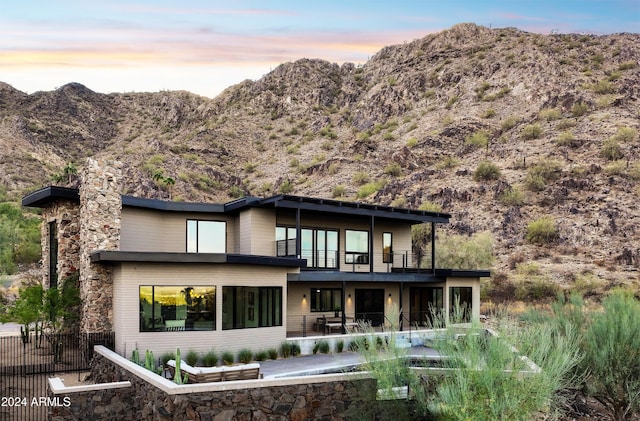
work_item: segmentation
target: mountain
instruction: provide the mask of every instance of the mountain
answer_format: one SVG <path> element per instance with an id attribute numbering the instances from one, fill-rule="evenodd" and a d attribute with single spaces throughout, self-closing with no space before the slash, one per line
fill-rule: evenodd
<path id="1" fill-rule="evenodd" d="M 307 59 L 281 65 L 257 81 L 243 81 L 211 99 L 184 92 L 99 94 L 75 82 L 52 91 L 28 95 L 0 82 L 0 181 L 9 198 L 17 199 L 27 191 L 49 183 L 70 161 L 80 167 L 88 156 L 115 158 L 125 163 L 127 194 L 187 201 L 222 201 L 244 194 L 264 196 L 281 192 L 409 207 L 436 206 L 453 215 L 449 233 L 468 234 L 490 231 L 497 257 L 490 291 L 496 296 L 536 297 L 536 287 L 543 296 L 549 283 L 597 294 L 624 283 L 640 291 L 640 212 L 637 205 L 640 194 L 640 35 L 624 33 L 602 36 L 570 34 L 538 35 L 514 29 L 491 29 L 471 24 L 464 24 L 403 44 L 385 47 L 362 66 Z M 557 235 L 539 244 L 526 239 L 528 224 L 546 216 L 557 229 Z"/>

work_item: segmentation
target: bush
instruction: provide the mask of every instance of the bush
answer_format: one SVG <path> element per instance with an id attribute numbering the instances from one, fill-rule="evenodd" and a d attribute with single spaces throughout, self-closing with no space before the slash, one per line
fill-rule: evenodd
<path id="1" fill-rule="evenodd" d="M 199 360 L 199 354 L 194 350 L 189 350 L 186 355 L 185 360 L 188 364 L 192 366 L 196 366 Z"/>
<path id="2" fill-rule="evenodd" d="M 234 362 L 234 356 L 231 352 L 227 351 L 224 351 L 222 355 L 222 361 L 224 365 L 232 365 Z"/>
<path id="3" fill-rule="evenodd" d="M 325 340 L 321 340 L 318 344 L 320 344 L 318 346 L 320 353 L 327 354 L 330 352 L 330 347 L 329 343 Z"/>
<path id="4" fill-rule="evenodd" d="M 527 176 L 525 178 L 525 184 L 527 188 L 533 191 L 538 191 L 543 190 L 547 183 L 557 178 L 560 170 L 560 164 L 555 161 L 551 160 L 549 161 L 541 161 L 536 163 L 529 168 L 527 172 Z"/>
<path id="5" fill-rule="evenodd" d="M 277 360 L 278 358 L 278 352 L 276 348 L 271 348 L 267 350 L 268 356 L 269 354 L 269 359 L 273 360 Z"/>
<path id="6" fill-rule="evenodd" d="M 604 142 L 602 147 L 601 154 L 605 159 L 614 161 L 622 158 L 623 156 L 622 150 L 618 142 L 612 138 Z"/>
<path id="7" fill-rule="evenodd" d="M 255 360 L 259 362 L 261 362 L 266 360 L 269 358 L 269 354 L 268 351 L 263 350 L 258 352 L 255 355 Z"/>
<path id="8" fill-rule="evenodd" d="M 583 361 L 583 367 L 587 374 L 586 388 L 588 393 L 604 405 L 609 411 L 615 420 L 631 419 L 631 415 L 640 410 L 640 304 L 629 292 L 617 291 L 603 300 L 604 312 L 594 314 L 585 334 L 585 357 Z"/>
<path id="9" fill-rule="evenodd" d="M 552 121 L 560 119 L 562 116 L 561 112 L 558 109 L 554 108 L 546 108 L 548 109 L 544 109 L 539 112 L 538 116 L 541 120 L 548 121 Z"/>
<path id="10" fill-rule="evenodd" d="M 407 140 L 406 145 L 408 148 L 412 148 L 418 145 L 418 141 L 415 137 L 411 137 Z"/>
<path id="11" fill-rule="evenodd" d="M 572 116 L 577 117 L 581 116 L 587 113 L 588 109 L 589 109 L 588 105 L 584 102 L 577 102 L 572 105 L 571 111 L 572 115 Z"/>
<path id="12" fill-rule="evenodd" d="M 556 138 L 556 143 L 561 146 L 571 146 L 573 145 L 575 141 L 575 137 L 571 131 L 566 131 L 559 134 L 557 140 Z"/>
<path id="13" fill-rule="evenodd" d="M 384 187 L 384 182 L 380 180 L 375 182 L 368 183 L 364 185 L 358 190 L 357 194 L 357 198 L 361 199 L 370 196 L 375 193 L 379 190 Z"/>
<path id="14" fill-rule="evenodd" d="M 527 140 L 531 140 L 540 138 L 543 132 L 542 127 L 538 124 L 529 124 L 523 128 L 521 135 L 523 139 Z"/>
<path id="15" fill-rule="evenodd" d="M 346 189 L 344 185 L 339 185 L 335 186 L 332 192 L 332 196 L 335 198 L 336 197 L 342 197 L 345 195 Z"/>
<path id="16" fill-rule="evenodd" d="M 212 367 L 216 366 L 218 361 L 218 357 L 215 351 L 211 350 L 204 355 L 202 359 L 203 365 L 206 367 Z"/>
<path id="17" fill-rule="evenodd" d="M 292 343 L 288 342 L 285 341 L 280 344 L 280 354 L 281 354 L 283 358 L 288 358 L 292 356 Z"/>
<path id="18" fill-rule="evenodd" d="M 163 366 L 165 366 L 169 360 L 175 360 L 176 357 L 175 352 L 166 352 L 161 355 L 160 360 Z"/>
<path id="19" fill-rule="evenodd" d="M 624 127 L 619 127 L 616 133 L 613 137 L 613 140 L 624 143 L 632 142 L 635 141 L 638 135 L 638 131 L 631 127 L 622 126 Z"/>
<path id="20" fill-rule="evenodd" d="M 528 242 L 541 245 L 550 243 L 554 241 L 558 238 L 558 233 L 555 222 L 554 220 L 548 217 L 543 217 L 528 223 L 526 237 Z"/>
<path id="21" fill-rule="evenodd" d="M 402 169 L 399 163 L 395 162 L 388 164 L 384 169 L 384 173 L 391 176 L 400 176 L 402 173 Z"/>
<path id="22" fill-rule="evenodd" d="M 524 194 L 520 188 L 516 186 L 512 186 L 512 187 L 505 189 L 500 195 L 499 199 L 501 203 L 507 206 L 520 206 L 524 204 L 524 198 L 525 200 Z"/>
<path id="23" fill-rule="evenodd" d="M 442 212 L 442 206 L 438 204 L 426 200 L 417 208 L 420 210 L 432 212 Z"/>
<path id="24" fill-rule="evenodd" d="M 253 352 L 250 350 L 245 348 L 238 351 L 237 360 L 242 363 L 246 364 L 250 363 L 253 359 Z"/>
<path id="25" fill-rule="evenodd" d="M 336 344 L 336 352 L 339 353 L 343 352 L 344 346 L 344 341 L 342 340 L 338 340 Z"/>
<path id="26" fill-rule="evenodd" d="M 481 130 L 475 132 L 471 135 L 470 135 L 465 138 L 465 142 L 470 145 L 477 147 L 481 147 L 484 148 L 488 147 L 489 141 L 489 137 L 486 131 Z"/>
<path id="27" fill-rule="evenodd" d="M 471 236 L 463 235 L 445 234 L 441 232 L 436 239 L 436 250 L 438 251 L 436 255 L 436 268 L 468 269 L 489 268 L 493 265 L 494 258 L 492 244 L 493 240 L 491 233 L 487 232 L 476 233 Z"/>
<path id="28" fill-rule="evenodd" d="M 515 127 L 519 120 L 519 117 L 515 116 L 510 116 L 503 121 L 501 125 L 501 129 L 504 131 L 508 130 L 514 127 Z"/>
<path id="29" fill-rule="evenodd" d="M 489 180 L 494 180 L 500 178 L 501 173 L 499 167 L 495 164 L 489 161 L 482 161 L 478 166 L 474 172 L 473 177 L 474 181 Z"/>
<path id="30" fill-rule="evenodd" d="M 365 172 L 358 172 L 353 176 L 352 181 L 357 185 L 362 185 L 368 182 L 369 180 L 369 175 Z"/>

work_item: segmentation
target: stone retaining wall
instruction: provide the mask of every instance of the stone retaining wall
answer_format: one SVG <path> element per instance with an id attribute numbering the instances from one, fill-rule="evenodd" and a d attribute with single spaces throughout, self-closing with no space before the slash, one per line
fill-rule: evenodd
<path id="1" fill-rule="evenodd" d="M 72 393 L 59 392 L 54 395 L 60 400 L 71 403 L 67 407 L 61 406 L 50 409 L 51 421 L 76 420 L 80 413 L 85 420 L 115 419 L 119 421 L 160 420 L 195 420 L 206 421 L 257 420 L 335 420 L 353 419 L 365 412 L 365 408 L 375 402 L 376 384 L 374 379 L 346 374 L 284 379 L 240 381 L 178 386 L 141 368 L 134 367 L 128 361 L 120 362 L 105 353 L 96 353 L 92 366 L 92 377 L 98 383 L 129 381 L 130 387 Z"/>

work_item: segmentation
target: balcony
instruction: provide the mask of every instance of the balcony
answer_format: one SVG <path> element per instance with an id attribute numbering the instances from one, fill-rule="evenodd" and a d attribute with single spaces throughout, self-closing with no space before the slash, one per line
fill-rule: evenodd
<path id="1" fill-rule="evenodd" d="M 307 261 L 307 267 L 302 270 L 334 270 L 358 272 L 369 272 L 372 258 L 374 272 L 418 272 L 431 270 L 431 255 L 420 255 L 407 250 L 388 252 L 364 253 L 329 250 L 302 249 L 300 258 Z M 295 257 L 295 240 L 276 241 L 276 256 L 281 257 Z"/>

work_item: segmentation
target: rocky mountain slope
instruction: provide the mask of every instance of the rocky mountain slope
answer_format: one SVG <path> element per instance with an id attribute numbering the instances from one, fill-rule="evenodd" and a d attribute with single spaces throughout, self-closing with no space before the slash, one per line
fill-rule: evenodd
<path id="1" fill-rule="evenodd" d="M 453 215 L 449 232 L 463 234 L 491 231 L 497 257 L 491 289 L 496 296 L 518 294 L 517 283 L 530 283 L 528 292 L 518 298 L 535 298 L 535 288 L 551 283 L 592 293 L 625 283 L 640 291 L 640 212 L 637 205 L 640 193 L 640 34 L 597 36 L 568 34 L 538 35 L 511 29 L 490 29 L 470 24 L 463 24 L 409 43 L 384 48 L 362 66 L 306 59 L 283 64 L 259 80 L 239 83 L 212 100 L 184 92 L 98 94 L 75 82 L 53 91 L 28 95 L 0 82 L 0 182 L 9 197 L 16 199 L 29 190 L 47 184 L 71 161 L 80 167 L 88 155 L 115 158 L 125 162 L 127 194 L 191 201 L 222 201 L 245 194 L 266 196 L 280 192 L 410 207 L 437 206 Z M 543 246 L 526 241 L 527 224 L 545 216 L 557 227 L 557 236 Z"/>

